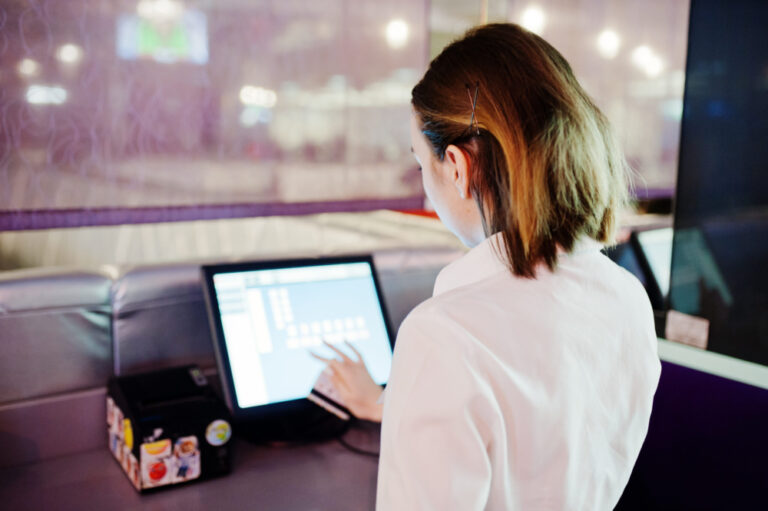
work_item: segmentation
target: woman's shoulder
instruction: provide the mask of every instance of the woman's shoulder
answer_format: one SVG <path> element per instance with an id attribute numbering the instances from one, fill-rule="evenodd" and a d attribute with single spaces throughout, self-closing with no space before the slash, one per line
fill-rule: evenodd
<path id="1" fill-rule="evenodd" d="M 461 358 L 472 361 L 477 355 L 478 343 L 482 344 L 488 340 L 486 335 L 474 335 L 486 315 L 480 312 L 488 306 L 484 296 L 479 303 L 477 298 L 468 297 L 468 291 L 466 287 L 431 297 L 420 304 L 409 313 L 399 328 L 396 343 L 396 350 L 411 352 L 439 352 L 440 356 Z M 482 325 L 483 329 L 491 325 Z M 473 310 L 481 314 L 473 314 Z"/>
<path id="2" fill-rule="evenodd" d="M 397 344 L 401 344 L 416 340 L 423 349 L 429 348 L 430 344 L 441 338 L 440 344 L 443 348 L 454 343 L 447 343 L 446 340 L 457 336 L 456 318 L 446 305 L 446 296 L 440 295 L 428 299 L 416 306 L 405 318 L 399 328 L 397 338 Z"/>
<path id="3" fill-rule="evenodd" d="M 398 338 L 402 332 L 411 332 L 431 329 L 437 324 L 449 319 L 448 313 L 445 309 L 442 296 L 437 297 L 433 296 L 422 302 L 413 309 L 410 312 L 404 319 L 398 331 Z"/>

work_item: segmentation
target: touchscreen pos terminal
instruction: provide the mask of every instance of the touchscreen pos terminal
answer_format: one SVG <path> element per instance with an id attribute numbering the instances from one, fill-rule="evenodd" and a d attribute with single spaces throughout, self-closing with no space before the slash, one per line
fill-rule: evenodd
<path id="1" fill-rule="evenodd" d="M 392 342 L 379 285 L 371 256 L 349 257 L 264 261 L 206 266 L 202 267 L 205 296 L 225 399 L 236 421 L 243 424 L 239 431 L 250 431 L 256 440 L 300 440 L 327 436 L 343 429 L 343 416 L 349 413 L 341 403 L 314 387 L 326 366 L 311 356 L 312 352 L 329 357 L 334 355 L 323 343 L 338 345 L 348 341 L 360 352 L 374 381 L 383 385 L 388 379 L 392 358 Z M 333 416 L 308 400 L 311 394 L 312 400 L 337 414 Z"/>

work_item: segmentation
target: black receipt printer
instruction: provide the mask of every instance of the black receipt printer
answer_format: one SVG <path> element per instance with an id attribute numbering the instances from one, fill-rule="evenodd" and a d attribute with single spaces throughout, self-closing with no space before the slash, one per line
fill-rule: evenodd
<path id="1" fill-rule="evenodd" d="M 107 419 L 109 448 L 138 492 L 204 479 L 228 473 L 230 468 L 230 442 L 232 431 L 229 411 L 213 390 L 199 367 L 192 365 L 145 373 L 110 378 L 107 390 Z"/>

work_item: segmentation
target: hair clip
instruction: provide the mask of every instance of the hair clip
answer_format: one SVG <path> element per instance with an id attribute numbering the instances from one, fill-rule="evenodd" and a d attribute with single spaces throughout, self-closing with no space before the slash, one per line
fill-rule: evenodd
<path id="1" fill-rule="evenodd" d="M 479 80 L 476 84 L 476 88 L 474 93 L 474 97 L 472 96 L 469 84 L 465 84 L 467 91 L 472 107 L 472 114 L 469 126 L 470 129 L 474 126 L 477 135 L 481 135 L 480 134 L 479 124 L 477 122 L 475 113 L 479 89 Z"/>

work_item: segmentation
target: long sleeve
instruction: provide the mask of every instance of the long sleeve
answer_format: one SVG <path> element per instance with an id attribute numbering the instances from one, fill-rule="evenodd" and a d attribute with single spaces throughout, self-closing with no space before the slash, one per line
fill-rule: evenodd
<path id="1" fill-rule="evenodd" d="M 659 371 L 650 305 L 641 284 L 599 252 L 600 244 L 586 239 L 569 254 L 560 254 L 556 272 L 543 271 L 534 279 L 517 278 L 497 257 L 492 237 L 440 271 L 433 296 L 413 310 L 400 328 L 384 404 L 377 502 L 379 510 L 537 510 L 558 511 L 612 509 L 621 496 L 646 434 Z"/>
<path id="2" fill-rule="evenodd" d="M 491 481 L 491 465 L 488 454 L 490 435 L 489 417 L 493 407 L 485 396 L 462 347 L 461 341 L 444 320 L 422 309 L 408 317 L 399 331 L 390 383 L 386 392 L 377 495 L 377 510 L 465 510 L 484 509 L 489 497 Z"/>

